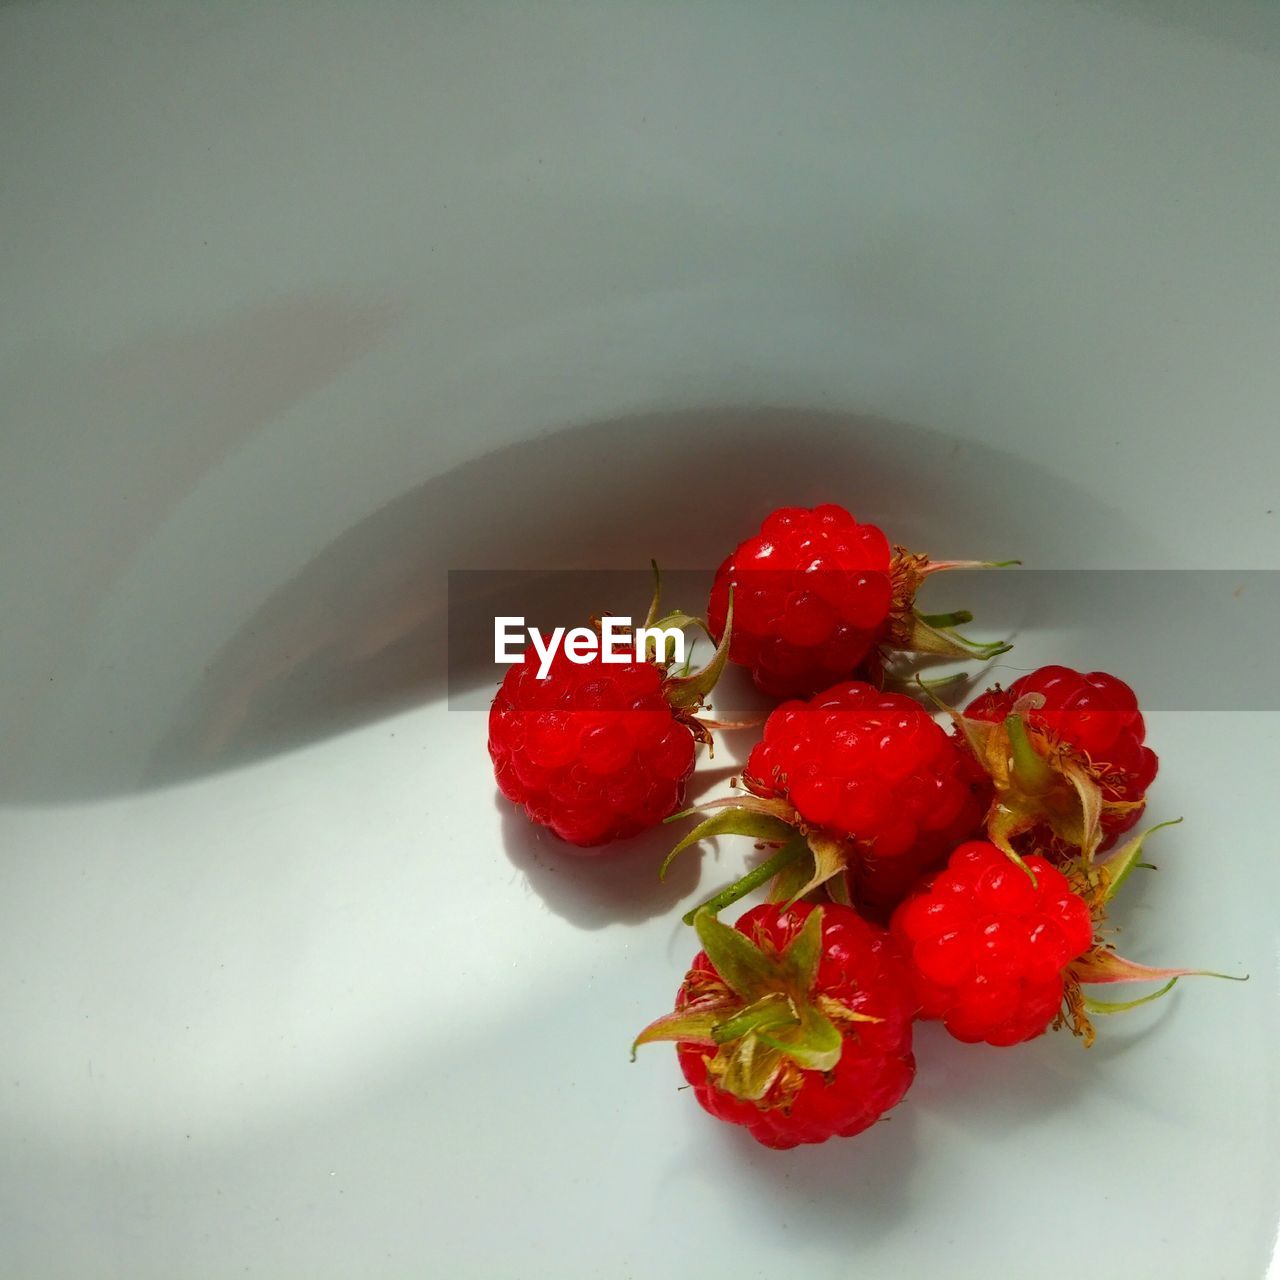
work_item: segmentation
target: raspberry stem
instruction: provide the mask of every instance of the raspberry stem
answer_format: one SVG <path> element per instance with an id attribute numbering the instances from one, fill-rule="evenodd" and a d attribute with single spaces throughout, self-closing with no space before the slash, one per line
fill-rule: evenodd
<path id="1" fill-rule="evenodd" d="M 798 835 L 773 855 L 758 865 L 735 882 L 707 900 L 687 912 L 682 918 L 685 924 L 692 925 L 697 914 L 704 910 L 713 915 L 738 901 L 774 877 L 778 872 L 801 856 L 808 846 L 803 836 Z"/>
<path id="2" fill-rule="evenodd" d="M 919 615 L 920 621 L 933 628 L 950 628 L 971 623 L 974 615 L 968 610 L 957 610 L 951 612 Z"/>

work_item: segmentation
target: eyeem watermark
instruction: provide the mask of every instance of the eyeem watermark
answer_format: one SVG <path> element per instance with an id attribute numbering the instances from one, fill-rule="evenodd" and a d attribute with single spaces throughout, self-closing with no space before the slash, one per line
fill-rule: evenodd
<path id="1" fill-rule="evenodd" d="M 1043 664 L 1059 663 L 1085 671 L 1105 668 L 1137 689 L 1145 712 L 1280 712 L 1280 679 L 1274 678 L 1276 637 L 1280 632 L 1280 569 L 1023 569 L 1013 572 L 961 571 L 929 581 L 925 606 L 942 610 L 963 606 L 975 614 L 974 637 L 1014 640 L 1014 650 L 982 668 L 969 666 L 981 686 L 1005 685 Z M 443 632 L 436 611 L 414 636 L 424 663 L 435 662 L 439 641 L 444 641 L 449 708 L 460 711 L 486 710 L 518 650 L 531 642 L 519 618 L 542 630 L 542 652 L 554 662 L 569 633 L 554 641 L 553 625 L 572 626 L 611 611 L 611 645 L 634 659 L 635 636 L 623 639 L 626 613 L 638 624 L 649 621 L 644 604 L 653 589 L 650 570 L 639 567 L 613 570 L 450 570 Z M 707 599 L 716 566 L 663 571 L 664 597 L 696 614 Z M 758 713 L 760 699 L 748 680 L 731 679 L 716 686 L 715 713 L 721 719 L 747 718 Z M 395 688 L 404 677 L 402 648 L 390 645 L 368 660 L 367 678 Z M 697 659 L 698 631 L 686 630 L 685 657 Z M 510 633 L 495 655 L 495 617 Z M 388 594 L 373 601 L 376 608 L 400 607 L 399 598 Z M 529 648 L 530 677 L 536 677 L 540 654 Z M 1152 660 L 1152 635 L 1160 636 L 1160 661 Z M 1135 601 L 1141 601 L 1141 626 L 1134 622 Z"/>
<path id="2" fill-rule="evenodd" d="M 599 658 L 603 663 L 618 664 L 655 660 L 665 665 L 670 662 L 681 665 L 685 660 L 685 637 L 681 629 L 643 626 L 633 628 L 630 617 L 606 615 L 600 619 L 599 627 L 554 628 L 546 637 L 536 627 L 527 627 L 522 616 L 499 616 L 494 619 L 494 663 L 509 665 L 521 660 L 526 648 L 531 644 L 538 658 L 537 678 L 546 679 L 557 653 L 562 649 L 570 661 L 585 665 Z"/>

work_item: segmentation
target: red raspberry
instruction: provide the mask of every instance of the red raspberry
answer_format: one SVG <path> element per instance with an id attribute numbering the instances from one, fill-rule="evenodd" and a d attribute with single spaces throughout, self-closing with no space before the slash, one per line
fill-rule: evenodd
<path id="1" fill-rule="evenodd" d="M 830 503 L 812 509 L 780 508 L 766 518 L 759 533 L 743 542 L 718 568 L 711 594 L 707 621 L 714 636 L 722 635 L 730 585 L 737 584 L 730 660 L 750 669 L 756 686 L 773 697 L 805 697 L 861 669 L 878 646 L 965 656 L 990 656 L 1008 646 L 975 646 L 948 631 L 939 630 L 912 609 L 916 589 L 927 574 L 949 566 L 891 547 L 884 533 L 872 524 L 859 524 L 845 508 Z"/>
<path id="2" fill-rule="evenodd" d="M 884 533 L 874 525 L 860 525 L 849 512 L 832 504 L 813 509 L 781 508 L 765 519 L 759 534 L 744 541 L 719 567 L 711 594 L 708 619 L 713 635 L 721 634 L 730 584 L 736 582 L 736 626 L 729 657 L 733 662 L 749 667 L 757 687 L 775 696 L 807 695 L 851 673 L 864 661 L 887 627 L 892 598 L 891 549 Z"/>
<path id="3" fill-rule="evenodd" d="M 958 1040 L 1004 1046 L 1032 1039 L 1046 1031 L 1063 1010 L 1067 967 L 1093 948 L 1094 928 L 1090 908 L 1061 872 L 1037 855 L 1026 858 L 1026 865 L 1035 873 L 1036 883 L 990 842 L 972 841 L 959 845 L 933 883 L 904 902 L 894 914 L 891 927 L 913 969 L 923 1017 L 941 1019 L 949 1032 Z"/>
<path id="4" fill-rule="evenodd" d="M 978 830 L 989 792 L 980 769 L 920 705 L 905 695 L 879 691 L 867 684 L 849 680 L 808 701 L 783 703 L 767 719 L 762 741 L 752 750 L 742 779 L 756 797 L 783 799 L 792 805 L 804 825 L 851 844 L 848 867 L 852 900 L 869 914 L 883 919 L 926 871 L 937 868 L 957 843 Z"/>
<path id="5" fill-rule="evenodd" d="M 1138 821 L 1159 765 L 1156 754 L 1144 744 L 1145 726 L 1134 691 L 1120 679 L 1102 672 L 1082 673 L 1057 665 L 1041 668 L 1016 680 L 1007 690 L 997 687 L 978 696 L 964 712 L 964 721 L 1003 726 L 1010 715 L 1017 713 L 1025 730 L 1029 752 L 1000 729 L 980 753 L 997 778 L 997 801 L 1006 812 L 1000 818 L 1019 849 L 1036 849 L 1055 857 L 1077 852 L 1086 838 L 1079 830 L 1080 802 L 1072 770 L 1095 783 L 1101 792 L 1100 849 L 1108 848 Z M 1038 695 L 1044 704 L 1036 708 L 1027 695 Z"/>
<path id="6" fill-rule="evenodd" d="M 861 1133 L 903 1098 L 915 1075 L 911 1044 L 915 1001 L 910 974 L 891 936 L 847 907 L 799 902 L 788 908 L 769 903 L 748 911 L 732 930 L 704 912 L 695 920 L 705 949 L 696 956 L 677 996 L 675 1012 L 643 1031 L 636 1044 L 661 1039 L 676 1040 L 680 1067 L 701 1105 L 715 1118 L 743 1126 L 766 1147 L 783 1148 Z"/>
<path id="7" fill-rule="evenodd" d="M 537 678 L 539 660 L 532 646 L 508 671 L 490 709 L 488 746 L 499 788 L 506 797 L 524 807 L 529 817 L 574 845 L 587 847 L 632 836 L 658 823 L 682 806 L 695 755 L 694 721 L 671 706 L 664 691 L 665 673 L 654 663 L 605 664 L 599 656 L 587 663 L 573 662 L 559 649 L 545 679 Z"/>

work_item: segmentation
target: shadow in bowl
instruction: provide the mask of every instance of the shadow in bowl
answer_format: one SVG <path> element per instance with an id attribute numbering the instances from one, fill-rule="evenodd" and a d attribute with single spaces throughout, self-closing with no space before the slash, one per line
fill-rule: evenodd
<path id="1" fill-rule="evenodd" d="M 636 923 L 671 911 L 695 890 L 700 878 L 700 860 L 694 852 L 674 861 L 665 879 L 659 879 L 659 869 L 672 847 L 687 830 L 690 823 L 661 825 L 624 842 L 597 849 L 579 850 L 529 820 L 521 809 L 498 793 L 494 800 L 502 816 L 502 840 L 509 859 L 551 910 L 579 928 L 596 929 L 615 923 Z M 697 769 L 689 784 L 688 804 L 695 804 L 717 790 L 737 771 L 729 765 Z"/>
<path id="2" fill-rule="evenodd" d="M 865 1241 L 891 1233 L 910 1210 L 912 1187 L 918 1164 L 918 1121 L 910 1092 L 901 1104 L 869 1129 L 852 1139 L 839 1139 L 778 1151 L 762 1147 L 743 1130 L 701 1115 L 690 1120 L 704 1131 L 665 1172 L 665 1181 L 676 1191 L 686 1179 L 693 1185 L 732 1185 L 746 1215 L 786 1232 L 794 1231 L 808 1239 L 829 1239 L 836 1248 L 843 1241 Z M 688 1098 L 686 1105 L 696 1109 L 697 1104 Z"/>
<path id="3" fill-rule="evenodd" d="M 915 426 L 863 416 L 803 409 L 726 407 L 646 414 L 576 426 L 483 456 L 401 495 L 327 546 L 208 654 L 191 654 L 192 680 L 180 703 L 143 713 L 134 694 L 146 675 L 134 669 L 144 658 L 126 651 L 106 656 L 99 694 L 110 739 L 86 742 L 83 726 L 43 745 L 31 768 L 10 772 L 3 799 L 26 802 L 88 798 L 171 785 L 271 757 L 445 695 L 448 680 L 462 686 L 494 681 L 488 654 L 455 654 L 447 667 L 447 583 L 454 569 L 641 568 L 654 556 L 664 567 L 709 570 L 776 505 L 838 500 L 909 545 L 967 558 L 1022 556 L 1030 562 L 1053 562 L 1061 553 L 1058 531 L 1070 527 L 1075 563 L 1107 562 L 1110 548 L 1122 544 L 1136 559 L 1151 553 L 1151 542 L 1124 512 L 1104 506 L 1083 488 L 1006 453 Z M 191 577 L 192 592 L 216 591 L 216 563 Z"/>
<path id="4" fill-rule="evenodd" d="M 697 886 L 698 872 L 696 861 L 676 862 L 667 878 L 660 881 L 658 871 L 675 838 L 671 827 L 659 827 L 621 843 L 598 850 L 575 850 L 546 829 L 533 824 L 505 798 L 498 796 L 496 801 L 502 812 L 502 840 L 508 857 L 549 909 L 580 929 L 595 930 L 615 923 L 634 924 L 672 911 Z"/>

